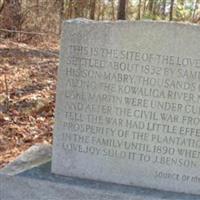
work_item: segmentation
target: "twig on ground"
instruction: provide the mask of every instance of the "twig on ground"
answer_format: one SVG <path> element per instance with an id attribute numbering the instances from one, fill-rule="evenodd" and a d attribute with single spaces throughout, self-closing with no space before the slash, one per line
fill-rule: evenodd
<path id="1" fill-rule="evenodd" d="M 6 102 L 5 100 L 6 106 L 5 104 L 6 108 L 6 111 L 10 110 L 9 109 L 9 92 L 8 81 L 6 73 L 5 72 L 4 77 L 5 88 L 6 98 Z"/>

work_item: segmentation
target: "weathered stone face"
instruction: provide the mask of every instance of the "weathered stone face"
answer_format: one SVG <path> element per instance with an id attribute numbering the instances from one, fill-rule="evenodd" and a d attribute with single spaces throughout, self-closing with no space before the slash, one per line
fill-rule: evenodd
<path id="1" fill-rule="evenodd" d="M 56 122 L 54 134 L 54 143 L 52 172 L 58 174 L 112 182 L 160 189 L 172 191 L 200 194 L 199 184 L 200 180 L 200 45 L 200 26 L 158 22 L 119 22 L 115 23 L 95 22 L 81 20 L 65 21 L 61 44 L 61 57 L 58 78 L 56 113 Z"/>

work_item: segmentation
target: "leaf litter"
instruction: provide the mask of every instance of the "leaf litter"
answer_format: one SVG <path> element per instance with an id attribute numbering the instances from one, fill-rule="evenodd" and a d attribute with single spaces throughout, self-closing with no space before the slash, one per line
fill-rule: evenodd
<path id="1" fill-rule="evenodd" d="M 19 43 L 10 39 L 0 40 L 0 168 L 16 158 L 20 154 L 31 146 L 36 143 L 52 143 L 52 133 L 54 118 L 55 97 L 56 79 L 58 64 L 58 41 L 56 40 L 48 43 L 32 44 Z"/>

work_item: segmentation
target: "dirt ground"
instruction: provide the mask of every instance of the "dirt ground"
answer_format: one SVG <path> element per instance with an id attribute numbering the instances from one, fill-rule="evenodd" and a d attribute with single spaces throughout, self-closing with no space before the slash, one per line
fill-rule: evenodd
<path id="1" fill-rule="evenodd" d="M 0 39 L 0 168 L 16 158 L 20 154 L 35 143 L 52 143 L 52 132 L 54 120 L 55 91 L 56 87 L 56 79 L 58 64 L 58 39 L 52 39 L 51 42 L 42 40 L 41 42 L 37 40 L 29 42 L 29 44 L 16 41 L 12 39 Z"/>

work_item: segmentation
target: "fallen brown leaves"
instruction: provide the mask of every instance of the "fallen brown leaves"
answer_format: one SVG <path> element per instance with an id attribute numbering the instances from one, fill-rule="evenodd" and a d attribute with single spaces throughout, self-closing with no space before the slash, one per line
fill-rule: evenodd
<path id="1" fill-rule="evenodd" d="M 58 64 L 58 48 L 57 41 L 46 44 L 43 43 L 39 45 L 30 45 L 14 42 L 10 40 L 0 40 L 0 167 L 3 167 L 4 165 L 12 160 L 22 152 L 31 146 L 36 143 L 52 143 L 52 136 L 53 118 L 55 99 L 56 75 Z"/>

